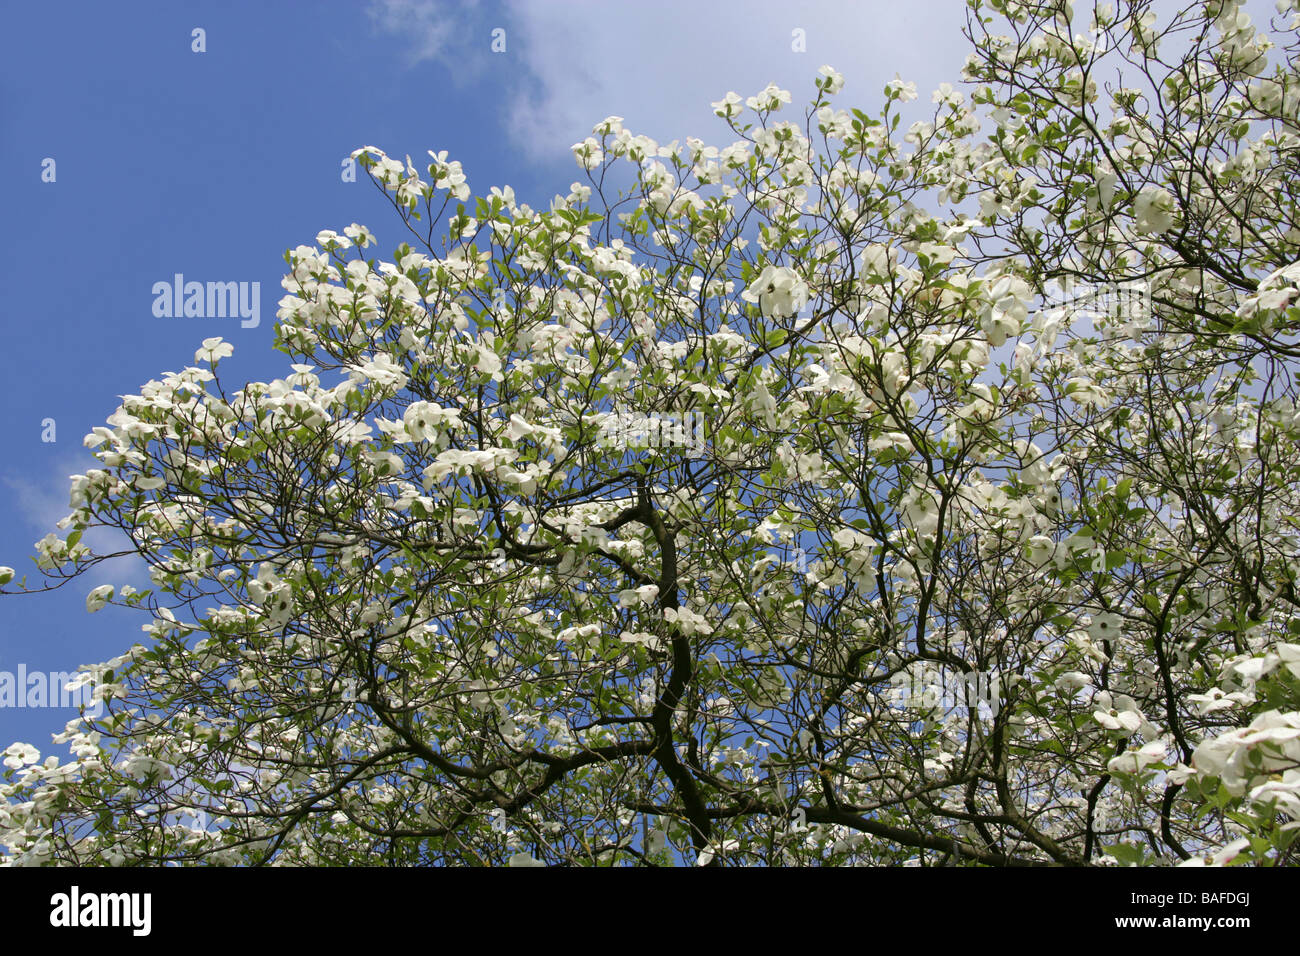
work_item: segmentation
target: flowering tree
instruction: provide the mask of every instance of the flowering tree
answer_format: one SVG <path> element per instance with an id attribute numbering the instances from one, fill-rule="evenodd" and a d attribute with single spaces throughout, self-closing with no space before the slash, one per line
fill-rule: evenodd
<path id="1" fill-rule="evenodd" d="M 930 117 L 897 134 L 913 85 L 893 81 L 878 116 L 834 106 L 843 78 L 824 67 L 802 122 L 776 119 L 792 95 L 775 87 L 713 104 L 739 137 L 731 146 L 657 144 L 608 117 L 573 151 L 587 178 L 543 212 L 518 203 L 508 187 L 474 199 L 459 164 L 438 153 L 424 172 L 368 146 L 353 154 L 391 201 L 409 237 L 387 262 L 364 258 L 375 237 L 358 224 L 290 251 L 275 345 L 294 361 L 286 378 L 227 391 L 216 372 L 231 345 L 208 338 L 191 368 L 147 384 L 86 440 L 104 467 L 74 477 L 67 535 L 39 542 L 37 565 L 51 579 L 75 577 L 101 560 L 79 539 L 92 526 L 121 528 L 152 569 L 152 590 L 95 588 L 87 609 L 114 602 L 148 613 L 148 641 L 87 672 L 104 712 L 69 723 L 70 763 L 21 743 L 6 750 L 0 842 L 11 862 L 414 863 L 816 863 L 1031 864 L 1290 862 L 1300 807 L 1300 646 L 1296 583 L 1300 411 L 1295 407 L 1300 233 L 1296 204 L 1299 5 L 1280 3 L 1282 55 L 1234 3 L 1214 0 L 1159 24 L 1143 3 L 1096 9 L 1090 30 L 1074 34 L 1069 4 L 971 0 L 970 98 L 944 84 Z"/>

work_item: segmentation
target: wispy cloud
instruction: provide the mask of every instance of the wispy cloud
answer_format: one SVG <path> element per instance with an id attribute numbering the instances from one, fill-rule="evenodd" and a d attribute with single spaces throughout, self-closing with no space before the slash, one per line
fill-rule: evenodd
<path id="1" fill-rule="evenodd" d="M 748 96 L 773 81 L 795 93 L 795 104 L 812 98 L 814 75 L 827 62 L 847 76 L 840 103 L 869 109 L 880 103 L 882 86 L 897 73 L 917 82 L 923 93 L 945 81 L 956 82 L 970 44 L 960 33 L 965 20 L 965 4 L 944 0 L 891 4 L 851 2 L 794 3 L 765 0 L 701 4 L 692 0 L 661 0 L 653 4 L 610 3 L 605 0 L 574 0 L 562 4 L 510 0 L 498 15 L 507 34 L 512 70 L 500 72 L 511 138 L 527 160 L 548 163 L 569 160 L 568 146 L 589 134 L 593 125 L 611 113 L 625 117 L 627 128 L 665 142 L 695 134 L 712 142 L 730 141 L 730 133 L 708 106 L 731 89 Z M 404 37 L 421 59 L 439 59 L 455 76 L 493 62 L 486 40 L 492 24 L 474 22 L 475 11 L 429 0 L 372 0 L 371 15 Z"/>
<path id="2" fill-rule="evenodd" d="M 453 80 L 464 81 L 470 74 L 482 73 L 488 51 L 486 41 L 476 44 L 471 39 L 476 30 L 480 10 L 478 0 L 463 0 L 453 3 L 436 0 L 371 0 L 367 12 L 378 30 L 400 38 L 407 65 L 412 66 L 431 61 L 446 65 Z"/>
<path id="3" fill-rule="evenodd" d="M 11 494 L 33 535 L 33 543 L 49 533 L 62 534 L 56 524 L 69 514 L 70 476 L 93 466 L 83 457 L 66 456 L 51 463 L 43 477 L 16 476 L 8 473 L 0 476 L 0 482 Z M 88 590 L 98 585 L 131 583 L 137 587 L 149 587 L 149 571 L 147 563 L 137 555 L 128 555 L 96 565 L 81 578 Z M 88 529 L 81 540 L 96 554 L 111 554 L 131 550 L 131 543 L 122 531 L 115 528 L 100 527 Z M 30 573 L 30 565 L 23 562 L 9 561 L 21 575 Z M 35 576 L 29 576 L 29 583 L 35 580 Z"/>

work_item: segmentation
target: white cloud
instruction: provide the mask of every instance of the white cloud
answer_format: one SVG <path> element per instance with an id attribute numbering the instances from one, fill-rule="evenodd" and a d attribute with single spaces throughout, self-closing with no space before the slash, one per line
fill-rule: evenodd
<path id="1" fill-rule="evenodd" d="M 513 60 L 517 68 L 502 72 L 509 134 L 529 161 L 573 165 L 569 145 L 589 135 L 594 124 L 610 114 L 622 115 L 629 129 L 664 142 L 693 135 L 724 146 L 734 138 L 708 105 L 732 89 L 746 97 L 774 82 L 794 93 L 791 111 L 812 99 L 818 67 L 828 63 L 844 74 L 848 82 L 836 102 L 874 112 L 882 100 L 881 89 L 897 72 L 917 83 L 923 95 L 943 81 L 956 82 L 970 45 L 961 34 L 966 7 L 957 0 L 927 0 L 905 3 L 834 2 L 795 4 L 778 0 L 706 3 L 664 0 L 649 4 L 611 3 L 606 0 L 574 0 L 562 4 L 511 0 L 498 19 L 507 33 L 507 53 L 495 55 L 488 50 L 489 23 L 471 23 L 471 13 L 429 0 L 372 0 L 371 13 L 378 22 L 406 37 L 420 58 L 443 61 L 453 75 L 478 74 L 498 56 Z M 465 37 L 482 32 L 481 43 L 467 44 Z M 800 38 L 807 52 L 795 52 Z"/>
<path id="2" fill-rule="evenodd" d="M 652 4 L 604 0 L 507 0 L 490 14 L 474 0 L 369 0 L 369 14 L 383 29 L 402 37 L 413 63 L 429 60 L 442 63 L 457 86 L 497 75 L 510 137 L 524 158 L 533 162 L 573 167 L 569 145 L 590 135 L 591 127 L 609 114 L 624 116 L 627 129 L 666 142 L 692 135 L 723 146 L 734 138 L 708 105 L 732 90 L 748 97 L 773 81 L 794 94 L 790 114 L 813 97 L 813 80 L 821 64 L 830 64 L 846 76 L 846 86 L 835 102 L 874 113 L 882 102 L 881 88 L 897 74 L 916 83 L 920 94 L 915 116 L 930 105 L 930 92 L 943 82 L 959 85 L 961 69 L 973 46 L 962 34 L 968 10 L 963 0 L 827 0 L 796 2 L 789 0 L 656 0 Z M 1273 5 L 1271 0 L 1246 0 L 1258 27 L 1266 28 Z M 495 26 L 506 30 L 507 48 L 503 55 L 490 52 L 490 33 Z M 1184 5 L 1172 0 L 1158 0 L 1161 24 Z M 1090 11 L 1081 5 L 1075 12 L 1074 31 L 1087 32 Z M 806 52 L 795 52 L 800 39 Z"/>
<path id="3" fill-rule="evenodd" d="M 409 67 L 429 60 L 446 62 L 454 79 L 464 77 L 466 65 L 473 61 L 465 56 L 479 0 L 462 0 L 456 3 L 448 3 L 437 0 L 371 0 L 367 11 L 379 30 L 401 37 L 407 47 L 405 54 Z"/>
<path id="4" fill-rule="evenodd" d="M 898 71 L 925 90 L 944 80 L 956 81 L 970 45 L 961 35 L 965 7 L 958 2 L 793 4 L 786 2 L 704 3 L 669 0 L 652 4 L 611 4 L 594 0 L 562 4 L 512 3 L 512 18 L 529 42 L 518 47 L 537 83 L 515 105 L 512 127 L 523 146 L 539 158 L 551 156 L 590 133 L 591 126 L 609 114 L 623 115 L 628 129 L 664 141 L 696 134 L 714 143 L 734 139 L 708 105 L 732 89 L 746 97 L 774 82 L 795 94 L 792 109 L 812 99 L 818 67 L 828 62 L 846 76 L 846 87 L 837 102 L 871 109 L 881 101 L 881 88 Z"/>
<path id="5" fill-rule="evenodd" d="M 50 464 L 43 479 L 19 477 L 9 474 L 0 477 L 0 481 L 11 493 L 34 536 L 28 555 L 35 555 L 35 542 L 51 532 L 63 538 L 68 531 L 58 529 L 57 523 L 69 514 L 70 477 L 98 464 L 80 456 L 65 458 Z M 139 588 L 150 587 L 148 564 L 137 555 L 133 554 L 100 563 L 83 575 L 80 579 L 87 589 L 104 584 L 130 583 Z M 109 554 L 132 550 L 132 546 L 126 535 L 117 528 L 89 528 L 81 539 L 96 554 Z M 22 560 L 7 562 L 18 571 L 17 578 L 27 575 L 29 584 L 36 584 L 42 576 L 24 556 Z"/>

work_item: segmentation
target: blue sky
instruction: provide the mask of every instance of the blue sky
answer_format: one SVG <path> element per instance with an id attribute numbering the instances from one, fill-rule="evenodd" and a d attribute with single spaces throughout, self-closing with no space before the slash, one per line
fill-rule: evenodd
<path id="1" fill-rule="evenodd" d="M 4 346 L 0 352 L 0 561 L 37 583 L 32 547 L 68 511 L 68 476 L 97 466 L 81 439 L 145 382 L 191 364 L 202 339 L 220 335 L 236 347 L 220 368 L 226 385 L 285 376 L 289 360 L 271 349 L 285 250 L 357 221 L 376 232 L 384 258 L 399 240 L 396 215 L 367 181 L 343 182 L 340 163 L 354 148 L 369 144 L 420 163 L 429 148 L 461 161 L 475 195 L 510 184 L 521 201 L 542 208 L 582 175 L 568 148 L 608 114 L 622 115 L 629 129 L 664 142 L 693 135 L 723 147 L 735 138 L 708 106 L 731 89 L 747 97 L 773 81 L 793 92 L 795 108 L 811 99 L 817 68 L 829 62 L 847 77 L 837 105 L 877 111 L 883 85 L 898 72 L 925 92 L 957 78 L 967 50 L 962 0 L 720 3 L 437 3 L 426 0 L 295 2 L 8 4 L 0 17 L 0 206 L 4 211 Z M 121 558 L 50 593 L 0 598 L 0 672 L 49 673 L 110 659 L 140 639 L 144 616 L 110 607 L 87 616 L 85 594 L 99 583 L 148 585 L 139 562 Z M 153 286 L 179 273 L 188 281 L 260 283 L 260 324 L 245 328 L 238 317 L 155 317 Z M 16 739 L 62 755 L 48 740 L 76 711 L 0 707 L 0 749 Z M 114 547 L 115 538 L 87 535 L 96 550 Z M 195 28 L 203 30 L 204 52 L 193 51 Z"/>

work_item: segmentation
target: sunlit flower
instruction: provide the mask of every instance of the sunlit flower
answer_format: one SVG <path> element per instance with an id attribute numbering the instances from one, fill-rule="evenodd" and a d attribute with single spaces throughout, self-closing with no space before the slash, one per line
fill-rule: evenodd
<path id="1" fill-rule="evenodd" d="M 1094 711 L 1093 716 L 1096 721 L 1107 730 L 1118 731 L 1127 734 L 1135 733 L 1143 723 L 1143 719 L 1140 713 L 1130 710 L 1121 710 L 1114 707 L 1104 710 Z"/>
<path id="2" fill-rule="evenodd" d="M 93 613 L 105 606 L 112 598 L 114 594 L 114 587 L 111 585 L 103 585 L 95 588 L 88 594 L 86 601 L 86 608 L 88 612 Z"/>
<path id="3" fill-rule="evenodd" d="M 896 74 L 895 79 L 887 83 L 885 87 L 886 94 L 890 99 L 897 98 L 904 102 L 917 99 L 917 87 L 915 82 L 904 81 Z"/>
<path id="4" fill-rule="evenodd" d="M 36 763 L 40 758 L 40 752 L 30 744 L 18 742 L 11 745 L 4 750 L 5 758 L 4 765 L 12 769 L 19 769 L 25 766 Z"/>
<path id="5" fill-rule="evenodd" d="M 809 287 L 792 269 L 767 265 L 756 279 L 740 295 L 746 302 L 757 303 L 763 316 L 786 317 L 797 314 L 809 300 Z"/>
<path id="6" fill-rule="evenodd" d="M 202 347 L 195 354 L 195 361 L 215 364 L 222 358 L 233 355 L 233 346 L 223 341 L 222 337 L 211 337 L 203 340 Z"/>
<path id="7" fill-rule="evenodd" d="M 1220 867 L 1228 865 L 1245 850 L 1250 847 L 1250 839 L 1240 838 L 1233 841 L 1222 848 L 1210 854 L 1193 856 L 1179 864 L 1180 867 Z"/>
<path id="8" fill-rule="evenodd" d="M 1164 758 L 1167 751 L 1167 745 L 1162 741 L 1156 741 L 1147 743 L 1135 750 L 1128 750 L 1108 761 L 1107 770 L 1112 773 L 1140 773 L 1150 765 L 1161 762 Z"/>
<path id="9" fill-rule="evenodd" d="M 1134 201 L 1133 212 L 1136 228 L 1139 233 L 1163 233 L 1173 226 L 1176 216 L 1175 198 L 1169 192 L 1157 186 L 1147 186 L 1142 189 Z"/>
<path id="10" fill-rule="evenodd" d="M 366 227 L 353 222 L 351 225 L 345 228 L 344 232 L 352 241 L 357 247 L 366 248 L 375 243 L 375 237 Z"/>
<path id="11" fill-rule="evenodd" d="M 1111 612 L 1101 612 L 1092 616 L 1091 621 L 1087 628 L 1089 635 L 1095 640 L 1107 640 L 1119 637 L 1123 619 L 1118 614 Z"/>
<path id="12" fill-rule="evenodd" d="M 831 94 L 836 94 L 843 88 L 844 82 L 844 76 L 828 65 L 824 65 L 819 68 L 818 75 L 824 78 L 819 81 L 819 86 L 827 92 Z"/>
<path id="13" fill-rule="evenodd" d="M 683 635 L 690 636 L 696 634 L 713 634 L 713 628 L 704 617 L 688 609 L 682 608 L 677 609 L 669 608 L 663 611 L 664 620 L 676 625 L 678 629 Z"/>
<path id="14" fill-rule="evenodd" d="M 762 92 L 746 100 L 746 106 L 752 110 L 779 110 L 781 106 L 793 102 L 790 92 L 779 88 L 774 84 L 769 84 Z"/>
<path id="15" fill-rule="evenodd" d="M 1028 542 L 1029 561 L 1036 566 L 1042 566 L 1052 559 L 1056 549 L 1056 545 L 1051 538 L 1043 535 L 1034 535 Z"/>
<path id="16" fill-rule="evenodd" d="M 1056 680 L 1055 685 L 1058 689 L 1067 692 L 1074 692 L 1086 686 L 1090 683 L 1090 678 L 1086 674 L 1076 671 L 1071 671 L 1063 674 Z"/>

